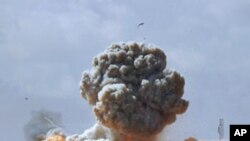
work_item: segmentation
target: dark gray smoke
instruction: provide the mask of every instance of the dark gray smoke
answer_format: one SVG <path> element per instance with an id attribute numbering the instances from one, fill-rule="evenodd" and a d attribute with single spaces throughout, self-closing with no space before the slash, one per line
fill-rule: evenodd
<path id="1" fill-rule="evenodd" d="M 47 134 L 49 134 L 49 132 L 47 131 L 54 132 L 59 132 L 60 129 L 61 131 L 62 124 L 61 119 L 61 115 L 58 113 L 53 112 L 45 110 L 41 110 L 39 111 L 35 111 L 31 113 L 31 118 L 24 128 L 26 141 L 38 141 L 43 140 L 45 139 Z"/>
<path id="2" fill-rule="evenodd" d="M 133 43 L 125 43 L 123 44 L 114 44 L 105 51 L 94 58 L 92 71 L 84 71 L 80 86 L 82 96 L 92 105 L 98 121 L 93 127 L 85 131 L 83 134 L 67 136 L 61 132 L 55 131 L 60 128 L 53 126 L 61 124 L 57 122 L 60 115 L 41 111 L 33 114 L 33 117 L 26 127 L 27 139 L 31 140 L 46 141 L 155 141 L 158 133 L 160 133 L 167 124 L 173 123 L 176 119 L 176 115 L 183 113 L 188 109 L 188 101 L 182 99 L 184 91 L 184 86 L 185 82 L 183 77 L 178 72 L 166 68 L 167 64 L 166 56 L 162 50 L 156 47 L 143 44 Z M 39 134 L 41 138 L 37 138 Z"/>
<path id="3" fill-rule="evenodd" d="M 167 62 L 165 53 L 160 49 L 156 47 L 143 44 L 133 43 L 125 43 L 121 44 L 113 44 L 104 52 L 94 58 L 93 63 L 93 69 L 90 71 L 84 71 L 81 84 L 81 94 L 93 107 L 97 118 L 100 123 L 116 132 L 116 133 L 121 134 L 133 141 L 146 140 L 160 133 L 165 126 L 174 122 L 177 114 L 184 113 L 188 107 L 188 101 L 182 99 L 185 81 L 183 76 L 177 72 L 166 68 Z"/>

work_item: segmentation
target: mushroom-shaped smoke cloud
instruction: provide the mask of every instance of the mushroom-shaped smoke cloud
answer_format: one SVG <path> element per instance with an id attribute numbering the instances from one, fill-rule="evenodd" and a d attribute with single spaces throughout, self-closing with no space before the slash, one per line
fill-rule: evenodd
<path id="1" fill-rule="evenodd" d="M 93 61 L 93 70 L 84 72 L 80 86 L 81 86 L 81 94 L 93 107 L 98 120 L 101 124 L 126 137 L 139 139 L 144 137 L 149 138 L 156 135 L 161 132 L 165 125 L 173 123 L 176 119 L 176 115 L 185 112 L 188 106 L 188 101 L 182 99 L 184 84 L 184 78 L 177 72 L 166 68 L 167 63 L 166 56 L 162 50 L 156 47 L 148 45 L 135 43 L 125 43 L 121 44 L 113 44 L 103 53 L 95 57 Z"/>

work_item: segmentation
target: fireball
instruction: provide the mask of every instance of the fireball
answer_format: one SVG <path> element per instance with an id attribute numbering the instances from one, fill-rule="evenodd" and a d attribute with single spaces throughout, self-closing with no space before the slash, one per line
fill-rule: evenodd
<path id="1" fill-rule="evenodd" d="M 48 138 L 46 141 L 65 141 L 65 137 L 61 135 L 53 135 L 49 137 Z"/>

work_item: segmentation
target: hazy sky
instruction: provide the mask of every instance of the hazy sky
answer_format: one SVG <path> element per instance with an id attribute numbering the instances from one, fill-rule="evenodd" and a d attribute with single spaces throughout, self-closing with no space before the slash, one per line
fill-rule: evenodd
<path id="1" fill-rule="evenodd" d="M 165 130 L 163 136 L 171 141 L 180 141 L 190 136 L 194 136 L 201 139 L 218 139 L 217 127 L 219 118 L 225 118 L 225 135 L 228 139 L 228 124 L 250 124 L 250 86 L 250 20 L 249 16 L 250 10 L 250 1 L 246 0 L 160 0 L 156 1 L 150 0 L 126 0 L 122 1 L 116 0 L 14 0 L 0 0 L 0 133 L 1 141 L 24 141 L 23 128 L 30 118 L 31 112 L 42 109 L 50 110 L 62 114 L 65 130 L 69 133 L 81 133 L 96 121 L 91 108 L 79 94 L 79 85 L 82 71 L 91 68 L 92 58 L 112 43 L 117 42 L 137 41 L 156 44 L 166 52 L 168 59 L 168 67 L 175 69 L 182 73 L 186 81 L 184 98 L 190 100 L 190 106 L 186 113 L 179 116 L 176 122 Z M 137 28 L 137 23 L 144 22 L 144 26 Z"/>

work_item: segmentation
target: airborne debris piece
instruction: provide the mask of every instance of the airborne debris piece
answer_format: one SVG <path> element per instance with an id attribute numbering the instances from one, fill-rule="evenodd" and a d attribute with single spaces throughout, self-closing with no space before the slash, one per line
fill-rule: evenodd
<path id="1" fill-rule="evenodd" d="M 28 97 L 25 97 L 25 100 L 28 100 Z"/>
<path id="2" fill-rule="evenodd" d="M 114 44 L 105 51 L 93 59 L 93 66 L 92 70 L 83 72 L 82 80 L 80 84 L 82 96 L 92 105 L 98 121 L 103 125 L 111 129 L 118 138 L 113 140 L 116 141 L 126 140 L 123 138 L 129 138 L 130 141 L 148 141 L 154 140 L 156 135 L 161 132 L 166 125 L 173 123 L 176 119 L 176 114 L 184 113 L 188 107 L 188 101 L 181 98 L 183 96 L 184 88 L 184 77 L 182 77 L 180 73 L 172 70 L 166 69 L 167 63 L 166 56 L 162 50 L 152 45 L 141 44 L 137 43 L 125 43 L 121 44 Z M 138 25 L 144 25 L 142 23 Z"/>
<path id="3" fill-rule="evenodd" d="M 144 25 L 144 22 L 142 22 L 138 24 L 137 26 L 139 29 L 139 27 Z"/>
<path id="4" fill-rule="evenodd" d="M 218 132 L 219 136 L 219 140 L 222 140 L 224 137 L 224 121 L 221 117 L 219 120 Z"/>
<path id="5" fill-rule="evenodd" d="M 43 118 L 48 122 L 46 123 L 49 123 L 52 129 L 53 128 L 61 128 L 61 127 L 53 122 L 52 119 L 51 119 L 45 115 Z"/>

